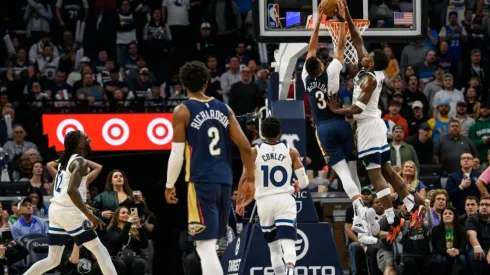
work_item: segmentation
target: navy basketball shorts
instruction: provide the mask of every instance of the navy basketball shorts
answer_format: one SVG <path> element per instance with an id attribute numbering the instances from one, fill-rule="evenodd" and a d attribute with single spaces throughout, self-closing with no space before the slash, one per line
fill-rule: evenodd
<path id="1" fill-rule="evenodd" d="M 232 186 L 223 184 L 216 183 L 188 182 L 188 225 L 189 239 L 192 241 L 219 239 L 225 236 L 231 207 L 231 198 Z"/>
<path id="2" fill-rule="evenodd" d="M 354 144 L 353 130 L 348 122 L 344 120 L 330 120 L 318 125 L 316 131 L 318 144 L 322 150 L 323 154 L 327 159 L 327 165 L 331 167 L 341 161 L 346 159 L 346 162 L 356 160 Z"/>

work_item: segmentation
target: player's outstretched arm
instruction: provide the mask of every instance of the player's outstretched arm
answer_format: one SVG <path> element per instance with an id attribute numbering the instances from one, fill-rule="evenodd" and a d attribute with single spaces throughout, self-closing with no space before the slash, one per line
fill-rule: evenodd
<path id="1" fill-rule="evenodd" d="M 290 156 L 292 160 L 292 164 L 294 172 L 298 180 L 299 186 L 302 190 L 303 189 L 307 187 L 309 183 L 309 179 L 308 178 L 299 153 L 296 148 L 291 147 L 290 150 Z"/>
<path id="2" fill-rule="evenodd" d="M 362 90 L 360 96 L 354 104 L 344 108 L 340 108 L 339 105 L 338 94 L 334 94 L 329 97 L 330 105 L 329 105 L 332 112 L 346 116 L 350 116 L 362 113 L 366 107 L 370 100 L 373 93 L 377 86 L 377 82 L 375 78 L 369 75 L 364 77 L 360 86 Z"/>
<path id="3" fill-rule="evenodd" d="M 254 160 L 252 156 L 252 149 L 250 144 L 247 138 L 243 132 L 231 108 L 227 105 L 228 111 L 228 115 L 230 124 L 229 125 L 229 134 L 232 141 L 236 144 L 239 149 L 241 158 L 244 166 L 244 173 L 247 180 L 248 181 L 253 183 L 255 179 L 254 178 Z"/>
<path id="4" fill-rule="evenodd" d="M 316 53 L 318 46 L 319 42 L 318 38 L 320 25 L 321 23 L 323 14 L 322 13 L 319 8 L 317 15 L 317 20 L 314 27 L 312 34 L 310 38 L 307 54 L 306 59 L 310 58 L 311 57 L 316 57 Z"/>
<path id="5" fill-rule="evenodd" d="M 345 39 L 346 35 L 345 24 L 345 7 L 342 1 L 337 1 L 338 9 L 338 18 L 340 22 L 340 31 L 339 36 L 337 42 L 337 46 L 334 53 L 333 60 L 327 68 L 328 84 L 328 96 L 338 92 L 340 85 L 340 74 L 343 66 L 344 60 Z"/>
<path id="6" fill-rule="evenodd" d="M 341 0 L 343 3 L 345 7 L 346 18 L 348 25 L 349 32 L 355 49 L 358 55 L 358 59 L 362 61 L 363 56 L 368 54 L 367 50 L 365 49 L 363 40 L 356 27 L 355 26 L 351 16 L 349 10 L 346 0 Z"/>
<path id="7" fill-rule="evenodd" d="M 343 1 L 337 1 L 337 18 L 339 21 L 339 29 L 340 27 L 339 36 L 337 42 L 337 46 L 335 50 L 333 58 L 339 60 L 343 65 L 344 61 L 344 52 L 346 41 L 345 39 L 346 35 L 345 24 L 346 10 L 346 6 L 345 6 Z"/>
<path id="8" fill-rule="evenodd" d="M 169 157 L 167 171 L 167 179 L 165 195 L 168 204 L 176 204 L 178 200 L 177 200 L 175 188 L 175 184 L 180 174 L 184 160 L 184 154 L 186 138 L 186 129 L 190 116 L 189 111 L 185 105 L 181 104 L 175 108 L 173 112 L 172 124 L 173 130 L 173 137 L 172 148 L 171 153 Z"/>

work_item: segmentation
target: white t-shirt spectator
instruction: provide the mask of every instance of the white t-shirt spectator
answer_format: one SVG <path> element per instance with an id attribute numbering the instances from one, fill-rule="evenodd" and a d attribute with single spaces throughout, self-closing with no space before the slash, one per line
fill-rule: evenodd
<path id="1" fill-rule="evenodd" d="M 446 98 L 450 100 L 450 105 L 449 116 L 452 117 L 456 116 L 456 105 L 458 101 L 464 101 L 464 96 L 459 90 L 455 89 L 451 91 L 446 90 L 442 90 L 436 93 L 433 100 L 432 105 L 433 108 L 436 109 L 441 98 Z"/>
<path id="2" fill-rule="evenodd" d="M 167 24 L 170 26 L 187 26 L 190 24 L 189 19 L 189 14 L 188 10 L 190 9 L 190 0 L 162 0 L 162 7 L 167 9 Z"/>

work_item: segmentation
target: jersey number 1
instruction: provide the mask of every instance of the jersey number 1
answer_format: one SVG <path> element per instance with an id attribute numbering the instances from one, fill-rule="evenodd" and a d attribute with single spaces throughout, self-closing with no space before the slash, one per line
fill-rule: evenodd
<path id="1" fill-rule="evenodd" d="M 59 193 L 61 190 L 61 184 L 63 180 L 63 174 L 60 172 L 58 172 L 56 176 L 55 185 L 55 191 Z"/>
<path id="2" fill-rule="evenodd" d="M 211 155 L 213 156 L 217 156 L 221 154 L 221 148 L 218 147 L 218 143 L 220 139 L 219 131 L 216 127 L 212 127 L 208 129 L 208 137 L 212 139 L 211 140 L 209 146 L 209 150 Z"/>
<path id="3" fill-rule="evenodd" d="M 288 178 L 288 174 L 285 168 L 281 166 L 274 166 L 269 172 L 269 166 L 265 165 L 261 165 L 261 169 L 263 173 L 263 179 L 264 187 L 269 187 L 269 181 L 273 186 L 277 187 L 281 187 L 284 186 L 287 182 Z M 281 174 L 281 180 L 277 181 L 276 182 L 275 176 L 276 172 L 280 172 Z"/>

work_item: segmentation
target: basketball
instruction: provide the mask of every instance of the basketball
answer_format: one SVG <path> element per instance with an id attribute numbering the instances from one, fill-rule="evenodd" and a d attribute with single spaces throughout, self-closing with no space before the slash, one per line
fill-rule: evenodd
<path id="1" fill-rule="evenodd" d="M 330 17 L 334 16 L 337 9 L 337 0 L 322 0 L 319 6 L 319 10 L 323 13 Z"/>

